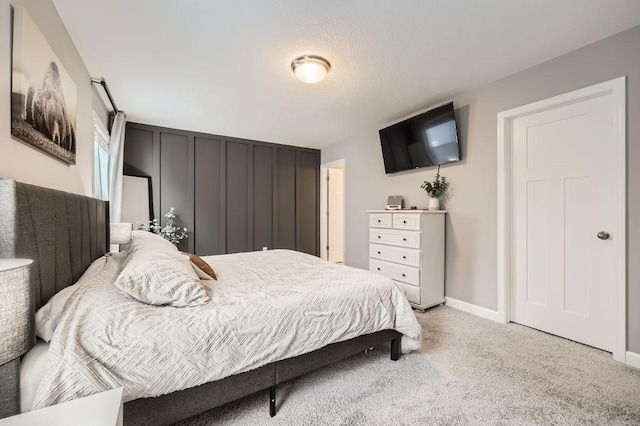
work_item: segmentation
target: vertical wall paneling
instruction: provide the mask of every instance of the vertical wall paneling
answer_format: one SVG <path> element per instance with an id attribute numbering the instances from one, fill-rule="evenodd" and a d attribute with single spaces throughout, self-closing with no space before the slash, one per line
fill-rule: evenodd
<path id="1" fill-rule="evenodd" d="M 226 232 L 226 220 L 227 216 L 226 211 L 226 200 L 227 188 L 226 181 L 227 183 L 226 172 L 227 169 L 226 164 L 226 141 L 220 144 L 220 156 L 219 160 L 220 172 L 220 221 L 219 225 L 220 239 L 220 253 L 228 253 L 227 249 Z"/>
<path id="2" fill-rule="evenodd" d="M 300 178 L 300 152 L 296 150 L 296 154 L 295 179 L 295 195 L 296 199 L 295 206 L 295 226 L 296 248 L 298 250 L 300 250 L 301 244 L 301 235 L 300 231 L 301 221 L 301 208 L 300 204 L 302 199 L 300 195 L 301 191 Z"/>
<path id="3" fill-rule="evenodd" d="M 318 158 L 316 152 L 304 152 L 300 151 L 298 155 L 299 159 L 298 176 L 298 191 L 299 201 L 297 205 L 299 209 L 298 224 L 299 244 L 298 249 L 303 252 L 311 254 L 317 254 L 319 249 L 318 230 L 319 195 L 318 193 L 319 181 Z"/>
<path id="4" fill-rule="evenodd" d="M 195 242 L 196 238 L 195 229 L 195 172 L 194 168 L 195 160 L 195 139 L 193 135 L 189 135 L 188 140 L 188 148 L 187 175 L 188 181 L 185 190 L 187 192 L 188 200 L 186 206 L 186 217 L 191 225 L 188 228 L 187 248 L 189 252 L 194 253 L 195 251 Z"/>
<path id="5" fill-rule="evenodd" d="M 277 186 L 277 199 L 278 231 L 277 238 L 278 244 L 276 248 L 296 249 L 297 245 L 296 236 L 296 151 L 287 149 L 278 149 L 277 154 L 277 167 L 278 171 Z"/>
<path id="6" fill-rule="evenodd" d="M 272 233 L 272 243 L 274 248 L 279 247 L 278 238 L 278 167 L 277 158 L 278 148 L 274 146 L 272 149 L 272 160 L 273 164 L 272 169 Z"/>
<path id="7" fill-rule="evenodd" d="M 261 250 L 263 247 L 274 248 L 273 239 L 273 175 L 274 168 L 273 150 L 270 146 L 254 145 L 253 148 L 253 217 L 253 250 Z"/>
<path id="8" fill-rule="evenodd" d="M 219 254 L 276 248 L 298 250 L 319 255 L 319 178 L 320 154 L 318 150 L 219 136 L 127 122 L 125 149 L 125 174 L 151 177 L 154 216 L 164 222 L 163 214 L 171 207 L 175 207 L 178 218 L 176 224 L 189 228 L 189 237 L 179 248 L 203 255 Z"/>
<path id="9" fill-rule="evenodd" d="M 194 144 L 195 157 L 194 161 L 195 167 L 194 174 L 195 178 L 194 185 L 194 206 L 195 220 L 194 224 L 195 244 L 194 252 L 199 255 L 211 255 L 224 253 L 223 243 L 221 241 L 220 225 L 221 221 L 221 173 L 220 160 L 221 142 L 217 140 L 195 137 Z"/>
<path id="10" fill-rule="evenodd" d="M 321 193 L 320 189 L 321 169 L 320 165 L 321 163 L 321 155 L 319 151 L 314 152 L 315 156 L 315 160 L 316 192 L 316 230 L 315 234 L 316 242 L 316 248 L 313 254 L 320 257 L 320 230 L 321 226 L 320 215 L 321 213 L 320 208 L 321 204 L 320 201 Z"/>
<path id="11" fill-rule="evenodd" d="M 164 212 L 161 212 L 161 206 L 160 202 L 161 194 L 160 188 L 161 170 L 161 160 L 160 158 L 161 154 L 160 131 L 153 131 L 153 148 L 152 159 L 153 163 L 152 182 L 153 210 L 154 218 L 160 220 Z M 126 143 L 125 145 L 125 151 L 126 149 Z"/>
<path id="12" fill-rule="evenodd" d="M 247 215 L 248 239 L 247 244 L 248 250 L 253 250 L 254 244 L 254 217 L 255 213 L 254 206 L 254 178 L 253 180 L 254 172 L 254 143 L 248 143 L 247 174 L 248 172 L 247 180 L 248 184 L 247 199 Z"/>
<path id="13" fill-rule="evenodd" d="M 226 235 L 227 253 L 245 252 L 250 250 L 248 243 L 249 239 L 248 219 L 249 199 L 249 182 L 248 178 L 249 174 L 248 170 L 249 144 L 240 142 L 226 142 Z"/>
<path id="14" fill-rule="evenodd" d="M 171 207 L 175 208 L 176 218 L 175 222 L 176 226 L 186 227 L 193 230 L 193 196 L 190 190 L 193 186 L 189 171 L 189 138 L 185 135 L 174 134 L 165 132 L 160 132 L 160 204 L 161 224 L 163 225 L 167 222 L 163 215 L 168 212 Z M 185 251 L 192 249 L 193 238 L 188 238 L 180 243 L 179 248 Z"/>

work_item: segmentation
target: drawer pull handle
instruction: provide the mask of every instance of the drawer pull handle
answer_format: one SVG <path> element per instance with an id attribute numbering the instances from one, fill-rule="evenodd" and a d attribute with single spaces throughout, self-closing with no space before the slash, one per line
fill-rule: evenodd
<path id="1" fill-rule="evenodd" d="M 378 267 L 377 270 L 380 271 L 380 267 Z"/>
<path id="2" fill-rule="evenodd" d="M 382 253 L 379 251 L 376 253 L 380 255 Z"/>
<path id="3" fill-rule="evenodd" d="M 379 235 L 376 237 L 380 239 L 382 237 Z"/>
<path id="4" fill-rule="evenodd" d="M 382 221 L 379 219 L 376 221 L 379 223 Z"/>
<path id="5" fill-rule="evenodd" d="M 405 259 L 406 259 L 406 256 L 403 255 L 402 258 Z"/>
<path id="6" fill-rule="evenodd" d="M 407 239 L 405 238 L 403 238 L 403 241 L 407 241 Z"/>
<path id="7" fill-rule="evenodd" d="M 402 276 L 405 277 L 407 276 L 403 273 Z"/>
<path id="8" fill-rule="evenodd" d="M 405 219 L 403 222 L 405 225 L 407 223 Z"/>

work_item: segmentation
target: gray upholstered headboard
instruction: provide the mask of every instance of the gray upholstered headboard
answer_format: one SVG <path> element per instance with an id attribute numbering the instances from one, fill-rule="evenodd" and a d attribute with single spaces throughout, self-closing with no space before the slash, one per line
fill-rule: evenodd
<path id="1" fill-rule="evenodd" d="M 26 258 L 34 260 L 30 270 L 33 290 L 33 301 L 29 319 L 31 340 L 35 343 L 35 312 L 59 291 L 75 283 L 93 261 L 108 251 L 109 213 L 108 202 L 87 197 L 21 183 L 6 179 L 0 179 L 0 258 Z M 0 418 L 19 413 L 19 358 L 0 366 Z"/>
<path id="2" fill-rule="evenodd" d="M 34 306 L 36 310 L 43 305 L 55 294 L 64 288 L 75 283 L 90 264 L 108 250 L 109 209 L 108 202 L 88 197 L 17 182 L 13 180 L 0 179 L 0 258 L 28 258 L 34 260 L 31 272 L 34 289 Z"/>

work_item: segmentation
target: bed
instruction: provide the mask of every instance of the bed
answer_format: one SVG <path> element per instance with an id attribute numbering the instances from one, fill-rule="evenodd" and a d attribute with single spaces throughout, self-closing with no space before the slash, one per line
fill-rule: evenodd
<path id="1" fill-rule="evenodd" d="M 0 257 L 8 258 L 21 257 L 35 259 L 32 274 L 34 289 L 34 312 L 42 306 L 54 295 L 74 283 L 93 262 L 103 256 L 107 250 L 108 234 L 108 205 L 103 201 L 19 183 L 9 180 L 0 180 L 0 211 L 10 224 L 0 238 Z M 207 371 L 207 382 L 168 393 L 162 385 L 151 396 L 131 392 L 124 406 L 125 424 L 169 424 L 256 392 L 269 389 L 269 404 L 271 416 L 276 414 L 276 388 L 278 384 L 371 347 L 391 341 L 391 359 L 396 361 L 400 357 L 402 333 L 391 328 L 377 329 L 389 322 L 387 317 L 371 327 L 352 330 L 346 327 L 328 340 L 317 340 L 312 344 L 296 345 L 296 333 L 282 333 L 288 343 L 270 355 L 266 364 L 243 356 L 243 363 L 230 374 Z M 222 276 L 230 277 L 229 271 L 235 268 L 249 269 L 260 266 L 252 272 L 253 276 L 283 263 L 282 258 L 290 263 L 303 265 L 294 276 L 314 270 L 316 261 L 296 252 L 270 253 L 256 253 L 205 258 L 218 268 Z M 268 298 L 272 287 L 258 289 L 265 294 L 252 298 L 252 287 L 256 281 L 243 279 L 221 280 L 212 294 L 215 298 L 225 296 L 225 289 L 241 288 L 246 298 L 229 295 L 227 299 L 219 299 L 217 303 L 247 303 L 247 313 L 263 297 Z M 19 405 L 20 387 L 16 380 L 2 380 L 6 377 L 15 378 L 17 363 L 11 362 L 0 367 L 0 403 L 5 412 L 17 412 Z M 290 291 L 313 277 L 307 277 L 302 281 L 282 282 L 279 291 Z M 308 317 L 304 312 L 291 320 L 296 324 Z M 333 265 L 339 275 L 352 268 Z M 103 285 L 99 291 L 112 291 Z M 35 348 L 42 353 L 42 344 Z M 319 268 L 314 275 L 321 275 Z"/>

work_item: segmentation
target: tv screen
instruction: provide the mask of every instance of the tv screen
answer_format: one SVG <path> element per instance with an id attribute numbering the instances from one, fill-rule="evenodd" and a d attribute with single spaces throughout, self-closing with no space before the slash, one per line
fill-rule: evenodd
<path id="1" fill-rule="evenodd" d="M 379 131 L 386 174 L 412 169 L 458 161 L 460 157 L 456 123 L 455 121 L 453 103 L 449 103 L 383 129 Z"/>

